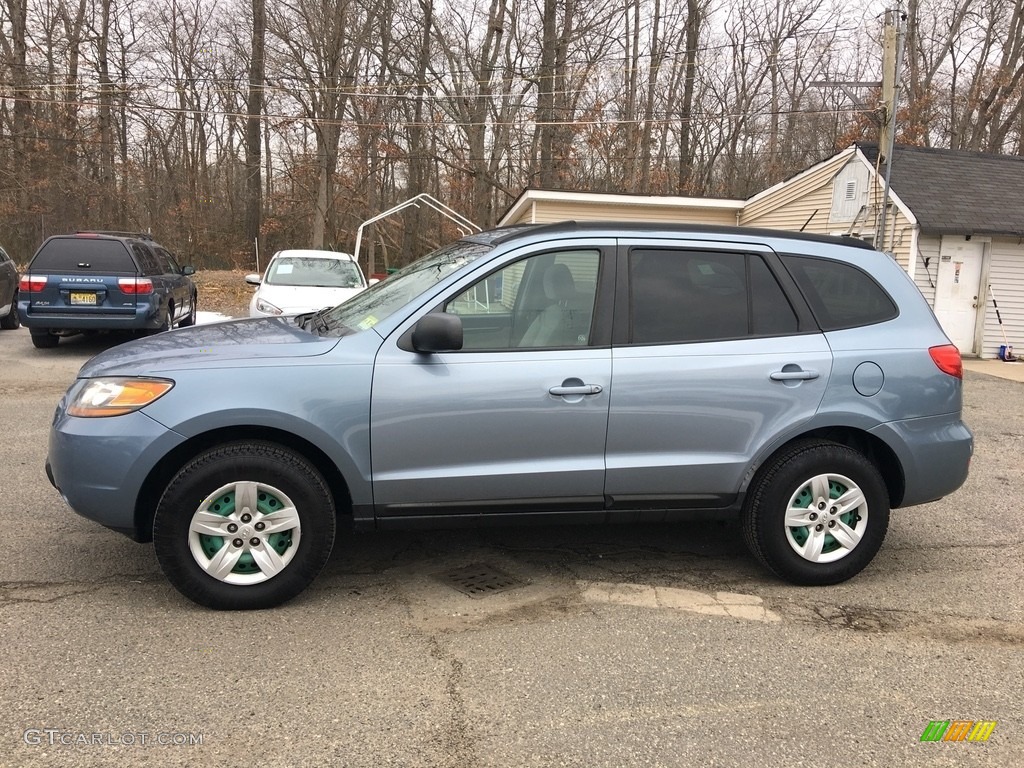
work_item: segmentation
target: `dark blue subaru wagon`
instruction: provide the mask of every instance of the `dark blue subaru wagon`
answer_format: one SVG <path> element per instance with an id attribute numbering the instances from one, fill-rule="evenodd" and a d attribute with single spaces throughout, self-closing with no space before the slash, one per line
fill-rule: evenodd
<path id="1" fill-rule="evenodd" d="M 191 266 L 181 267 L 170 252 L 146 234 L 100 232 L 80 232 L 75 234 L 49 237 L 37 250 L 19 284 L 19 312 L 22 323 L 29 328 L 33 344 L 38 348 L 50 348 L 57 345 L 61 336 L 100 331 L 161 331 L 194 324 L 197 310 L 197 290 L 190 276 L 195 272 Z"/>

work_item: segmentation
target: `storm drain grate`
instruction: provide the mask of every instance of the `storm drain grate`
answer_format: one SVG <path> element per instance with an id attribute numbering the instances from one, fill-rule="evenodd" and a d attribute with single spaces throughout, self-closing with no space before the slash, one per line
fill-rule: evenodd
<path id="1" fill-rule="evenodd" d="M 487 564 L 477 563 L 457 568 L 439 575 L 439 578 L 454 588 L 474 598 L 479 598 L 516 588 L 524 584 L 520 580 Z"/>

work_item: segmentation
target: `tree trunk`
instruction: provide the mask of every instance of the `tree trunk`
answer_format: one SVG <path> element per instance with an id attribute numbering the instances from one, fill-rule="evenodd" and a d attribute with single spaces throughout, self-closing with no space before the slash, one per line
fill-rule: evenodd
<path id="1" fill-rule="evenodd" d="M 252 13 L 253 23 L 251 45 L 245 138 L 245 235 L 249 246 L 258 247 L 262 219 L 261 140 L 261 128 L 263 116 L 265 76 L 265 56 L 266 12 L 264 0 L 252 0 Z"/>
<path id="2" fill-rule="evenodd" d="M 693 159 L 691 146 L 692 120 L 692 110 L 696 80 L 696 62 L 701 28 L 703 20 L 699 0 L 687 0 L 687 17 L 685 29 L 686 48 L 684 58 L 685 74 L 680 119 L 679 150 L 679 173 L 678 192 L 682 195 L 690 194 L 692 190 Z"/>

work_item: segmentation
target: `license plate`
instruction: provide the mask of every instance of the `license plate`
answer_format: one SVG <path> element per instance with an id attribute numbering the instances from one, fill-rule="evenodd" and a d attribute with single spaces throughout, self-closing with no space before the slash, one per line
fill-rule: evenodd
<path id="1" fill-rule="evenodd" d="M 91 305 L 95 306 L 97 302 L 95 293 L 89 292 L 71 292 L 70 297 L 70 303 L 73 305 Z"/>

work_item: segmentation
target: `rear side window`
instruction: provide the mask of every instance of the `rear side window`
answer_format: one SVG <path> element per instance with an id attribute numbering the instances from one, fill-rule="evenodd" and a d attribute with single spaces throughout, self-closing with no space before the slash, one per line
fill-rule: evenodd
<path id="1" fill-rule="evenodd" d="M 632 342 L 638 344 L 692 342 L 794 333 L 798 331 L 798 320 L 785 294 L 763 259 L 753 254 L 672 250 L 635 250 L 630 255 L 630 267 Z"/>
<path id="2" fill-rule="evenodd" d="M 158 275 L 164 272 L 155 255 L 148 246 L 140 243 L 133 243 L 132 248 L 143 275 Z"/>
<path id="3" fill-rule="evenodd" d="M 822 330 L 829 331 L 863 326 L 888 321 L 898 316 L 898 310 L 893 300 L 872 277 L 862 270 L 852 265 L 832 260 L 792 256 L 782 256 L 783 261 L 806 298 Z"/>
<path id="4" fill-rule="evenodd" d="M 127 249 L 120 241 L 84 238 L 57 238 L 45 242 L 30 264 L 30 271 L 108 274 L 136 274 L 136 267 Z"/>

